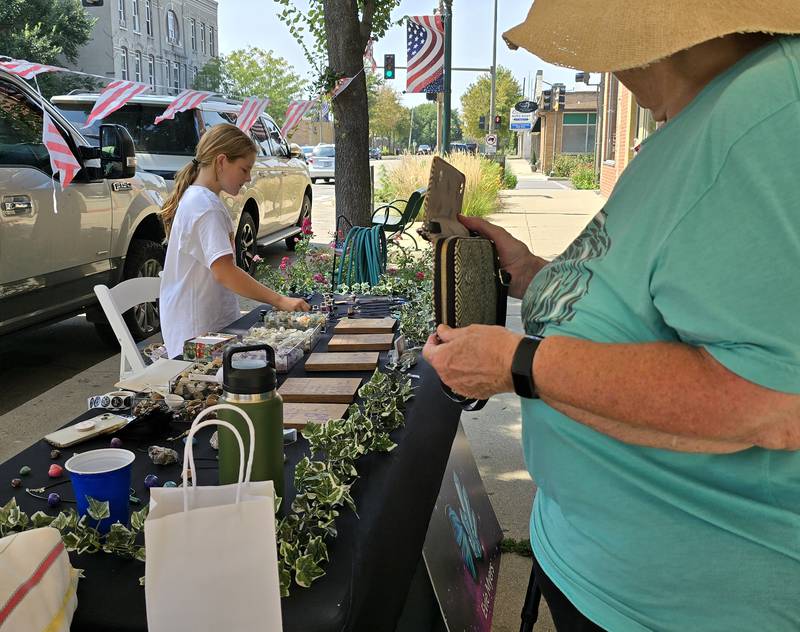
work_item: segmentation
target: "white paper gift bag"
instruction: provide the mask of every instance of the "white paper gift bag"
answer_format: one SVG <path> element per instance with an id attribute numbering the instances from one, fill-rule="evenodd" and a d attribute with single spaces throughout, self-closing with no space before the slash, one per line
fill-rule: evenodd
<path id="1" fill-rule="evenodd" d="M 148 516 L 145 522 L 146 565 L 145 590 L 149 632 L 174 632 L 178 630 L 222 630 L 233 632 L 282 630 L 276 548 L 273 482 L 250 482 L 255 441 L 252 422 L 245 412 L 230 405 L 220 404 L 206 409 L 195 420 L 186 439 L 183 468 L 183 488 L 152 488 Z M 240 448 L 239 483 L 225 486 L 188 486 L 187 467 L 196 473 L 192 451 L 192 440 L 197 430 L 210 425 L 221 425 L 234 432 Z M 200 421 L 204 416 L 217 409 L 230 409 L 239 412 L 247 423 L 251 435 L 246 470 L 242 438 L 230 423 L 220 420 Z"/>

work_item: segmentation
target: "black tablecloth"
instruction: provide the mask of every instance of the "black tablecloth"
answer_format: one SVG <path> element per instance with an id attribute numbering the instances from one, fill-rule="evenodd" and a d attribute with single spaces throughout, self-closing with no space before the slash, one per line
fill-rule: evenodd
<path id="1" fill-rule="evenodd" d="M 413 380 L 416 396 L 408 403 L 405 427 L 391 433 L 397 446 L 391 453 L 370 454 L 357 461 L 358 479 L 351 490 L 359 516 L 345 508 L 336 522 L 339 536 L 328 542 L 330 560 L 325 567 L 326 575 L 307 589 L 292 585 L 290 596 L 281 600 L 284 630 L 308 632 L 327 630 L 393 630 L 406 598 L 411 579 L 418 564 L 429 521 L 438 493 L 461 411 L 441 393 L 438 379 L 432 368 L 421 359 L 411 372 L 421 377 Z M 146 630 L 144 589 L 138 586 L 138 578 L 144 575 L 143 563 L 101 553 L 90 555 L 70 554 L 73 565 L 86 571 L 78 589 L 78 608 L 73 619 L 72 632 L 121 632 Z M 42 440 L 0 466 L 0 506 L 13 495 L 25 512 L 45 511 L 54 515 L 57 510 L 48 510 L 46 503 L 8 486 L 24 464 L 33 468 L 30 476 L 23 478 L 23 487 L 36 487 L 53 482 L 47 475 L 51 446 Z M 146 454 L 147 447 L 154 444 L 173 447 L 182 455 L 182 442 L 165 442 L 165 438 L 182 433 L 189 424 L 171 423 L 169 433 L 150 437 L 146 428 L 132 429 L 121 435 L 125 447 L 138 453 L 133 469 L 133 489 L 144 504 L 150 499 L 142 481 L 147 474 L 156 472 L 162 483 L 166 480 L 179 481 L 180 466 L 153 466 Z M 217 484 L 215 453 L 208 444 L 211 428 L 200 432 L 196 451 L 199 484 Z M 301 438 L 286 449 L 286 506 L 292 502 L 294 465 L 308 452 L 307 442 Z M 255 310 L 230 326 L 227 331 L 243 333 L 259 318 Z M 108 436 L 79 445 L 74 451 L 82 451 L 108 446 Z M 214 551 L 197 551 L 207 559 L 208 573 L 214 573 Z M 69 483 L 47 491 L 58 491 L 66 499 L 74 498 Z M 370 377 L 370 372 L 315 374 L 327 377 L 350 376 Z M 289 377 L 306 376 L 302 362 L 290 372 Z M 331 333 L 324 335 L 314 351 L 325 351 Z M 74 452 L 68 447 L 56 462 L 62 464 Z M 77 419 L 87 418 L 98 414 L 93 410 Z"/>

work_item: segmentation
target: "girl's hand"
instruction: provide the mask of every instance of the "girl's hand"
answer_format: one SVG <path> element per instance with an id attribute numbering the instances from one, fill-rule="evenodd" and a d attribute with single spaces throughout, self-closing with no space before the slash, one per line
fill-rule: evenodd
<path id="1" fill-rule="evenodd" d="M 310 307 L 306 301 L 300 298 L 295 298 L 283 296 L 276 307 L 283 311 L 301 311 L 306 312 L 310 311 Z"/>

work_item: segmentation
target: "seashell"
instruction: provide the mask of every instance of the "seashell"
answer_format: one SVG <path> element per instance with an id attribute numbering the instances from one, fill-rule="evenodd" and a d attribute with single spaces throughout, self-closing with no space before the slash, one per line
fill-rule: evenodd
<path id="1" fill-rule="evenodd" d="M 205 401 L 205 405 L 206 407 L 210 407 L 215 405 L 218 404 L 219 400 L 219 396 L 215 394 L 210 394 L 212 395 L 207 396 Z"/>
<path id="2" fill-rule="evenodd" d="M 172 449 L 159 446 L 150 446 L 148 449 L 148 455 L 153 463 L 157 465 L 169 465 L 178 462 L 178 453 Z"/>

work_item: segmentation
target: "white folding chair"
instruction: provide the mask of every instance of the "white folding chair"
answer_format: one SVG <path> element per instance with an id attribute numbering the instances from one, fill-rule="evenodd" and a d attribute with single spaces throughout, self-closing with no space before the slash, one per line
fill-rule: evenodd
<path id="1" fill-rule="evenodd" d="M 123 281 L 110 289 L 104 285 L 94 285 L 94 291 L 121 347 L 120 372 L 120 380 L 145 369 L 145 365 L 142 356 L 123 317 L 125 312 L 135 306 L 146 303 L 157 301 L 159 296 L 161 278 L 152 277 L 139 277 Z"/>

